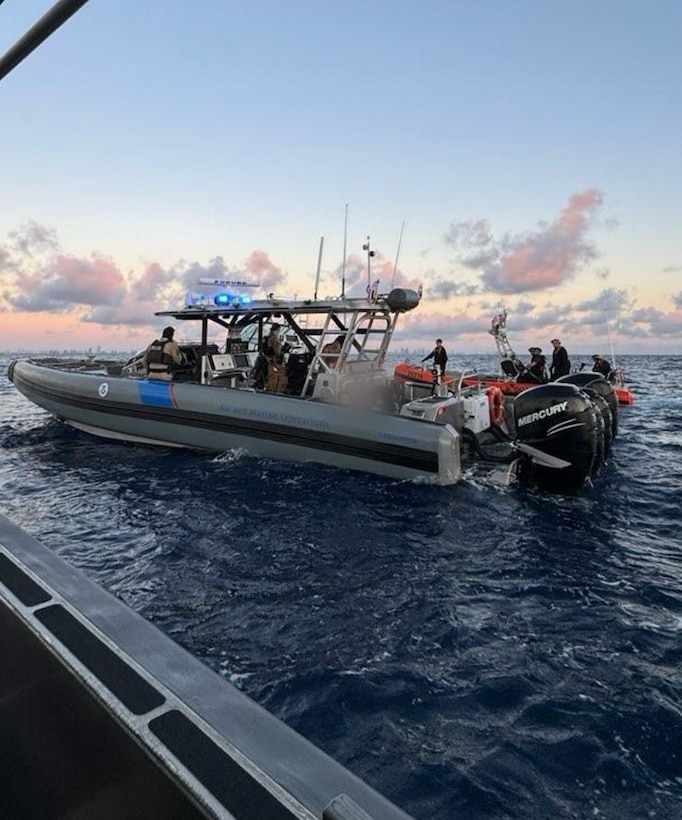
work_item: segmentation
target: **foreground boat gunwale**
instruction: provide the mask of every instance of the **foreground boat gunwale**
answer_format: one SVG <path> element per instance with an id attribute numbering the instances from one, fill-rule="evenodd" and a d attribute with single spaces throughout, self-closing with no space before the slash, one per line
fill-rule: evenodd
<path id="1" fill-rule="evenodd" d="M 8 608 L 44 646 L 111 714 L 144 749 L 149 757 L 212 817 L 255 817 L 247 805 L 242 813 L 226 814 L 225 803 L 205 791 L 207 778 L 224 790 L 232 787 L 227 770 L 217 779 L 201 757 L 209 747 L 227 755 L 234 763 L 262 781 L 263 788 L 284 806 L 281 817 L 309 818 L 322 816 L 323 810 L 341 794 L 349 795 L 372 819 L 407 820 L 408 815 L 201 662 L 128 607 L 0 514 L 0 608 Z M 154 697 L 136 697 L 134 691 L 127 707 L 121 699 L 121 684 L 107 659 L 103 665 L 73 632 L 74 624 L 81 633 L 87 632 L 88 642 L 113 655 L 142 685 L 151 686 Z M 184 736 L 174 712 L 204 738 L 193 754 L 181 745 L 175 750 L 194 759 L 182 761 L 168 745 L 170 723 Z M 104 680 L 98 676 L 97 669 L 107 671 Z M 242 801 L 240 794 L 231 799 Z"/>

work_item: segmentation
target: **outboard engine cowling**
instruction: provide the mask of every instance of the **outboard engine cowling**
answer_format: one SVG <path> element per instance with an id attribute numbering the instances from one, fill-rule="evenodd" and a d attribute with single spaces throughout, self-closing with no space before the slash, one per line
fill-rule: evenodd
<path id="1" fill-rule="evenodd" d="M 611 450 L 613 437 L 613 415 L 609 404 L 605 397 L 590 387 L 582 389 L 590 398 L 594 404 L 602 421 L 603 431 L 603 456 L 607 457 Z"/>
<path id="2" fill-rule="evenodd" d="M 539 452 L 535 458 L 528 450 L 519 463 L 518 478 L 523 484 L 534 485 L 543 490 L 559 492 L 571 492 L 580 488 L 593 471 L 598 453 L 600 420 L 595 407 L 589 396 L 574 385 L 554 382 L 528 389 L 518 395 L 513 405 L 513 412 L 517 443 L 528 446 Z M 561 468 L 550 465 L 552 458 L 568 463 Z M 549 457 L 542 463 L 542 454 Z"/>
<path id="3" fill-rule="evenodd" d="M 580 371 L 582 372 L 567 375 L 556 379 L 557 383 L 564 383 L 573 384 L 582 388 L 589 388 L 605 398 L 608 403 L 612 415 L 611 424 L 611 436 L 613 440 L 616 437 L 618 428 L 618 399 L 616 393 L 612 384 L 600 374 L 590 371 Z"/>

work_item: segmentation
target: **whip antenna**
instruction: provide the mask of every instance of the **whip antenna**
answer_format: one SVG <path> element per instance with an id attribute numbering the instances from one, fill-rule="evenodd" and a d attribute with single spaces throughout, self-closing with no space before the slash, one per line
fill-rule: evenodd
<path id="1" fill-rule="evenodd" d="M 403 220 L 401 227 L 396 255 L 392 277 L 390 287 L 391 291 L 394 286 L 394 282 L 397 270 L 398 265 L 398 261 L 400 252 L 405 223 Z"/>
<path id="2" fill-rule="evenodd" d="M 615 350 L 610 331 L 608 312 L 605 311 L 605 315 L 607 334 L 609 342 L 612 360 L 612 369 L 615 370 L 617 369 L 617 365 L 616 361 Z"/>
<path id="3" fill-rule="evenodd" d="M 314 296 L 314 300 L 317 300 L 319 283 L 321 270 L 321 266 L 323 250 L 324 240 L 324 235 L 320 239 L 317 269 L 316 274 Z"/>
<path id="4" fill-rule="evenodd" d="M 348 203 L 346 203 L 345 208 L 344 231 L 343 253 L 342 268 L 342 277 L 341 298 L 345 298 L 345 276 L 346 264 L 347 242 L 348 209 Z"/>

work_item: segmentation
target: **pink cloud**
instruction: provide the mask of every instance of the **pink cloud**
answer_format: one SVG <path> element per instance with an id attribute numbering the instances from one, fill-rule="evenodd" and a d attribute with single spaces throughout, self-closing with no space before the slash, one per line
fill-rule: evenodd
<path id="1" fill-rule="evenodd" d="M 16 278 L 16 284 L 19 294 L 9 299 L 16 309 L 27 311 L 60 310 L 70 309 L 74 304 L 103 304 L 114 305 L 121 302 L 126 292 L 126 283 L 120 270 L 109 261 L 101 259 L 82 259 L 71 256 L 58 255 L 51 259 L 49 263 L 37 271 L 29 273 L 19 273 Z"/>
<path id="2" fill-rule="evenodd" d="M 494 239 L 485 220 L 452 224 L 444 240 L 462 252 L 460 258 L 461 263 L 478 272 L 484 289 L 503 294 L 524 293 L 552 288 L 572 279 L 584 266 L 599 255 L 588 236 L 598 210 L 603 203 L 603 194 L 593 188 L 571 196 L 567 205 L 556 220 L 548 224 L 541 224 L 537 231 L 518 235 L 506 235 L 498 240 Z"/>
<path id="3" fill-rule="evenodd" d="M 131 283 L 131 289 L 138 298 L 145 300 L 150 300 L 157 297 L 160 289 L 166 284 L 175 278 L 175 274 L 166 270 L 156 261 L 147 265 L 141 276 Z"/>
<path id="4" fill-rule="evenodd" d="M 268 291 L 282 284 L 286 277 L 284 273 L 271 261 L 268 254 L 259 250 L 251 253 L 245 262 L 244 269 L 245 274 L 257 277 L 262 287 Z"/>

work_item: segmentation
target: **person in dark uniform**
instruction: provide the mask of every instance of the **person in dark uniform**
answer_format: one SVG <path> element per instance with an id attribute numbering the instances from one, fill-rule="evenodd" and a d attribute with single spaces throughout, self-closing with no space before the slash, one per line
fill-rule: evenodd
<path id="1" fill-rule="evenodd" d="M 282 342 L 280 336 L 280 332 L 281 326 L 277 323 L 272 323 L 269 334 L 264 343 L 264 350 L 267 356 L 271 356 L 275 362 L 281 363 L 282 359 Z"/>
<path id="2" fill-rule="evenodd" d="M 604 357 L 597 354 L 592 355 L 593 363 L 592 371 L 601 374 L 607 379 L 612 370 L 611 365 Z"/>
<path id="3" fill-rule="evenodd" d="M 550 368 L 550 380 L 554 381 L 559 378 L 570 373 L 570 362 L 567 351 L 559 339 L 552 339 L 551 342 L 554 348 L 552 358 L 552 362 Z"/>
<path id="4" fill-rule="evenodd" d="M 183 357 L 178 345 L 174 340 L 174 328 L 169 326 L 164 329 L 161 338 L 152 342 L 145 351 L 142 361 L 149 379 L 171 381 L 173 377 L 173 366 L 182 363 Z"/>
<path id="5" fill-rule="evenodd" d="M 433 351 L 426 356 L 421 361 L 422 363 L 433 358 L 434 365 L 439 365 L 441 374 L 445 373 L 448 357 L 447 353 L 443 345 L 442 339 L 436 339 L 436 345 Z"/>
<path id="6" fill-rule="evenodd" d="M 545 383 L 547 380 L 546 359 L 540 347 L 529 347 L 528 351 L 531 355 L 531 359 L 523 372 L 518 376 L 517 381 L 521 383 Z"/>

